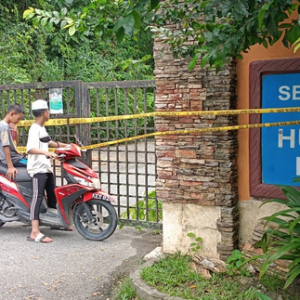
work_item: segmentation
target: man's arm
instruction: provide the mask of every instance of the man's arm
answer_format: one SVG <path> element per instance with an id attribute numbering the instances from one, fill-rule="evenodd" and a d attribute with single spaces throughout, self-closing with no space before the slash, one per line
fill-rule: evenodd
<path id="1" fill-rule="evenodd" d="M 15 177 L 15 173 L 19 174 L 18 173 L 17 169 L 14 167 L 11 159 L 10 148 L 9 146 L 3 146 L 3 149 L 6 161 L 8 168 L 6 175 L 6 177 L 10 180 L 14 179 Z"/>
<path id="2" fill-rule="evenodd" d="M 49 144 L 50 147 L 52 148 L 56 148 L 65 147 L 69 145 L 70 144 L 66 144 L 61 142 L 51 141 Z"/>
<path id="3" fill-rule="evenodd" d="M 57 156 L 57 154 L 53 152 L 49 152 L 36 148 L 32 148 L 28 151 L 27 152 L 28 154 L 43 155 L 44 155 L 50 158 L 56 158 Z"/>

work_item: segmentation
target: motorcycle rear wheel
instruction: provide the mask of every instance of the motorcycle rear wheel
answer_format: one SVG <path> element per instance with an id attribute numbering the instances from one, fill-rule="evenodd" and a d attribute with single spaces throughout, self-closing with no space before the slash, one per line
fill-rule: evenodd
<path id="1" fill-rule="evenodd" d="M 93 199 L 84 203 L 88 204 L 85 206 L 82 204 L 77 206 L 74 210 L 74 224 L 78 232 L 85 238 L 89 240 L 97 241 L 101 241 L 111 236 L 114 232 L 117 226 L 118 221 L 117 214 L 114 207 L 111 203 L 104 200 L 99 200 Z M 91 223 L 88 222 L 88 216 L 86 212 L 86 206 L 89 209 L 93 219 Z"/>

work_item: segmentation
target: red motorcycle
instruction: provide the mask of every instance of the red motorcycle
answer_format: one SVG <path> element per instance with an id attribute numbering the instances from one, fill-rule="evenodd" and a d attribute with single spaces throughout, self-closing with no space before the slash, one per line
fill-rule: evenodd
<path id="1" fill-rule="evenodd" d="M 68 184 L 55 188 L 55 193 L 57 200 L 57 209 L 48 209 L 45 198 L 42 205 L 40 216 L 40 225 L 49 226 L 52 228 L 62 228 L 66 229 L 73 224 L 78 232 L 86 239 L 96 241 L 101 241 L 111 236 L 115 231 L 118 221 L 116 211 L 111 202 L 114 202 L 113 197 L 100 189 L 100 181 L 96 172 L 77 158 L 81 157 L 81 149 L 77 144 L 72 144 L 66 147 L 56 149 L 55 151 L 61 162 L 62 175 Z M 30 206 L 32 199 L 32 179 L 28 174 L 26 168 L 18 168 L 18 175 L 17 173 L 13 182 L 6 178 L 7 167 L 0 163 L 0 228 L 7 222 L 20 221 L 30 225 Z M 41 142 L 47 142 L 47 139 L 41 138 Z M 48 137 L 49 142 L 51 137 Z"/>

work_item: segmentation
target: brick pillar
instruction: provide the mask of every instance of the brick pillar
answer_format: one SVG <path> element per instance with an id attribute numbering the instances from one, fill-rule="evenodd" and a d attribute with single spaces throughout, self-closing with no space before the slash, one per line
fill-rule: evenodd
<path id="1" fill-rule="evenodd" d="M 203 238 L 202 254 L 225 259 L 230 255 L 231 251 L 237 247 L 238 241 L 237 181 L 237 131 L 220 131 L 179 135 L 157 136 L 156 141 L 157 167 L 157 175 L 156 190 L 158 199 L 163 201 L 163 243 L 164 251 L 171 253 L 179 250 L 184 253 L 188 253 L 191 240 L 186 236 L 189 231 Z M 215 70 L 202 69 L 198 66 L 192 71 L 188 72 L 188 60 L 183 58 L 174 59 L 170 52 L 162 51 L 167 46 L 160 40 L 156 39 L 154 47 L 156 90 L 156 100 L 155 105 L 156 111 L 160 111 L 225 110 L 236 108 L 236 70 L 234 62 L 224 67 L 217 75 Z M 186 116 L 184 117 L 164 117 L 156 118 L 155 125 L 157 131 L 203 128 L 237 125 L 237 116 Z"/>

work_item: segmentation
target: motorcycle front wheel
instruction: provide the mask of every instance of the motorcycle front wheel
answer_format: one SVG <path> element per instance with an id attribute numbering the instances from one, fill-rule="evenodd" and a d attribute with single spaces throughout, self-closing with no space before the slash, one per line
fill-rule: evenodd
<path id="1" fill-rule="evenodd" d="M 85 238 L 89 240 L 97 241 L 101 241 L 111 236 L 114 232 L 117 226 L 118 221 L 117 214 L 114 207 L 111 203 L 104 200 L 97 200 L 93 199 L 84 203 L 87 205 L 81 204 L 74 208 L 74 224 L 78 232 Z M 89 220 L 91 216 L 93 220 Z M 86 211 L 88 208 L 88 212 Z"/>

